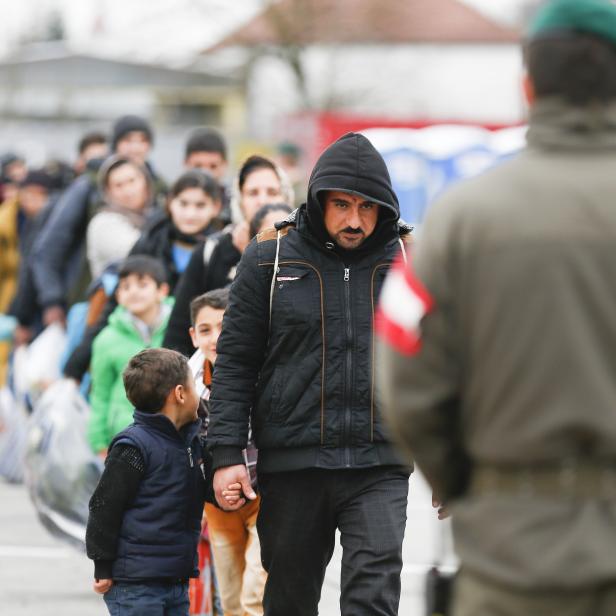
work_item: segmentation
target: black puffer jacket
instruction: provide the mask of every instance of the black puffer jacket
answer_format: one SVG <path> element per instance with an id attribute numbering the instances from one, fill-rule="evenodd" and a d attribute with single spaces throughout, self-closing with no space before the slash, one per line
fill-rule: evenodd
<path id="1" fill-rule="evenodd" d="M 189 357 L 195 351 L 189 333 L 190 323 L 190 303 L 196 297 L 208 291 L 227 286 L 232 282 L 235 272 L 235 268 L 240 260 L 241 254 L 233 244 L 232 229 L 228 228 L 219 233 L 208 237 L 205 242 L 197 244 L 186 269 L 180 279 L 175 291 L 175 301 L 163 342 L 163 346 L 178 351 Z"/>
<path id="2" fill-rule="evenodd" d="M 207 439 L 213 454 L 215 468 L 242 463 L 241 449 L 246 445 L 249 415 L 259 453 L 259 471 L 272 472 L 310 468 L 351 468 L 404 463 L 391 447 L 382 424 L 375 397 L 373 356 L 374 341 L 372 324 L 379 291 L 391 261 L 400 249 L 400 238 L 411 231 L 398 223 L 399 209 L 384 161 L 365 137 L 350 133 L 331 146 L 320 158 L 310 179 L 308 201 L 285 222 L 277 224 L 281 237 L 278 242 L 276 230 L 265 231 L 252 241 L 241 259 L 224 320 L 212 385 L 210 426 Z M 335 246 L 325 230 L 319 192 L 328 190 L 341 190 L 362 195 L 380 203 L 378 227 L 356 250 L 345 251 Z M 279 250 L 270 321 L 270 292 L 277 246 Z"/>
<path id="3" fill-rule="evenodd" d="M 197 236 L 184 236 L 175 227 L 170 217 L 161 211 L 156 211 L 140 237 L 130 251 L 129 255 L 145 255 L 150 256 L 160 261 L 164 267 L 171 294 L 175 294 L 180 278 L 173 256 L 173 246 L 175 241 L 182 241 L 188 245 L 193 244 L 197 247 L 201 245 Z M 73 350 L 64 367 L 64 375 L 77 380 L 81 380 L 89 367 L 94 339 L 107 324 L 110 316 L 117 306 L 115 294 L 108 298 L 101 314 L 94 325 L 87 328 L 79 345 Z M 203 237 L 209 237 L 219 229 L 218 223 L 214 222 L 203 231 Z M 187 337 L 190 321 L 186 327 Z"/>

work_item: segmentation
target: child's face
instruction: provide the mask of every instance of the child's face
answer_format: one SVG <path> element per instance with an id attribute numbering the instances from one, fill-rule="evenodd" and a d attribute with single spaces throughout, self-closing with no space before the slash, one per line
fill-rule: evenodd
<path id="1" fill-rule="evenodd" d="M 200 399 L 196 389 L 193 377 L 191 372 L 188 373 L 186 382 L 184 385 L 184 400 L 181 412 L 182 423 L 185 424 L 195 421 L 198 417 L 198 410 Z"/>
<path id="2" fill-rule="evenodd" d="M 131 274 L 120 279 L 117 286 L 116 295 L 118 303 L 135 316 L 139 318 L 152 312 L 155 308 L 159 307 L 161 302 L 167 294 L 167 284 L 160 285 L 151 277 L 147 275 L 135 274 Z"/>
<path id="3" fill-rule="evenodd" d="M 207 360 L 214 364 L 216 359 L 216 345 L 221 332 L 224 313 L 224 309 L 218 309 L 208 306 L 204 306 L 198 311 L 195 321 L 194 327 L 190 327 L 190 333 L 194 346 L 202 351 Z"/>
<path id="4" fill-rule="evenodd" d="M 180 232 L 189 235 L 193 235 L 197 234 L 207 227 L 213 219 L 219 214 L 221 206 L 220 202 L 214 200 L 206 193 L 201 188 L 186 188 L 176 197 L 172 199 L 169 205 L 170 215 L 175 225 Z"/>

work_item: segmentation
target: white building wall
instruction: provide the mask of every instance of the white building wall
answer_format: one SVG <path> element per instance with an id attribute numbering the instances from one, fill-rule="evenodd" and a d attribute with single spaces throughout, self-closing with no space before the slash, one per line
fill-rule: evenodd
<path id="1" fill-rule="evenodd" d="M 318 108 L 409 120 L 461 120 L 482 123 L 513 123 L 524 119 L 524 107 L 520 87 L 522 72 L 521 54 L 518 45 L 417 45 L 413 46 L 364 46 L 338 48 L 313 47 L 305 51 L 303 56 L 311 105 Z M 265 56 L 254 63 L 249 80 L 249 92 L 250 125 L 256 136 L 265 138 L 270 137 L 280 116 L 301 110 L 302 102 L 298 95 L 294 76 L 283 60 Z"/>

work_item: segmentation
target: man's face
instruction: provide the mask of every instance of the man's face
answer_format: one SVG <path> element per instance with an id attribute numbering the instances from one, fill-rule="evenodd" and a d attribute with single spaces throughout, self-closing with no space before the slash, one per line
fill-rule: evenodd
<path id="1" fill-rule="evenodd" d="M 77 174 L 80 174 L 84 172 L 89 161 L 97 159 L 105 159 L 108 155 L 108 147 L 106 143 L 91 143 L 83 149 L 75 163 L 74 168 Z"/>
<path id="2" fill-rule="evenodd" d="M 24 161 L 18 159 L 8 165 L 6 172 L 7 177 L 14 183 L 18 184 L 24 180 L 27 174 L 27 167 Z"/>
<path id="3" fill-rule="evenodd" d="M 212 364 L 214 364 L 217 356 L 216 351 L 217 342 L 221 332 L 224 313 L 224 310 L 214 308 L 210 306 L 204 306 L 198 312 L 195 321 L 194 327 L 190 327 L 190 333 L 192 340 L 194 346 L 202 351 L 206 359 Z"/>
<path id="4" fill-rule="evenodd" d="M 188 170 L 193 169 L 198 169 L 210 173 L 219 183 L 223 180 L 227 170 L 227 162 L 219 152 L 213 152 L 199 151 L 190 153 L 185 160 L 185 166 Z"/>
<path id="5" fill-rule="evenodd" d="M 91 143 L 82 152 L 80 157 L 83 162 L 85 166 L 89 161 L 97 159 L 105 159 L 108 155 L 108 147 L 106 143 Z"/>
<path id="6" fill-rule="evenodd" d="M 150 152 L 151 144 L 146 134 L 140 131 L 131 131 L 122 136 L 116 145 L 116 154 L 122 157 L 128 158 L 140 165 L 144 165 Z"/>
<path id="7" fill-rule="evenodd" d="M 48 192 L 46 188 L 38 185 L 27 185 L 19 188 L 19 204 L 21 209 L 28 218 L 36 216 L 45 206 L 48 200 Z"/>
<path id="8" fill-rule="evenodd" d="M 377 224 L 379 205 L 362 197 L 340 191 L 327 191 L 324 202 L 324 223 L 327 231 L 337 245 L 345 249 L 350 250 L 358 248 L 366 238 L 372 234 Z"/>

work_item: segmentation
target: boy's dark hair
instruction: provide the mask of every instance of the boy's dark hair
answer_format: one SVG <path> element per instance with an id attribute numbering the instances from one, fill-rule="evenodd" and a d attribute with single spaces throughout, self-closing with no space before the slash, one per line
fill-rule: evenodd
<path id="1" fill-rule="evenodd" d="M 91 145 L 98 144 L 107 144 L 107 138 L 105 134 L 99 131 L 93 131 L 87 133 L 83 135 L 78 144 L 78 151 L 80 155 Z"/>
<path id="2" fill-rule="evenodd" d="M 221 201 L 221 189 L 219 184 L 210 174 L 197 169 L 193 169 L 185 172 L 174 183 L 171 190 L 171 198 L 175 198 L 183 191 L 190 188 L 199 188 L 213 200 L 216 201 Z"/>
<path id="3" fill-rule="evenodd" d="M 528 72 L 538 99 L 550 96 L 559 96 L 571 104 L 581 106 L 591 102 L 606 102 L 616 99 L 616 47 L 605 40 L 589 34 L 575 33 L 562 33 L 538 38 L 527 43 L 524 50 L 524 57 Z"/>
<path id="4" fill-rule="evenodd" d="M 256 236 L 265 217 L 272 212 L 281 211 L 289 214 L 293 211 L 291 207 L 284 203 L 276 203 L 272 204 L 267 204 L 262 206 L 256 213 L 250 223 L 249 227 L 250 237 L 252 238 Z"/>
<path id="5" fill-rule="evenodd" d="M 191 325 L 194 327 L 197 316 L 199 312 L 202 308 L 207 306 L 219 310 L 224 310 L 227 308 L 229 297 L 229 288 L 220 288 L 205 293 L 194 298 L 190 304 L 190 309 Z"/>
<path id="6" fill-rule="evenodd" d="M 238 182 L 240 191 L 241 191 L 248 176 L 253 172 L 259 169 L 271 169 L 278 177 L 278 170 L 272 161 L 262 156 L 256 155 L 252 155 L 244 161 L 238 173 Z"/>
<path id="7" fill-rule="evenodd" d="M 172 350 L 160 348 L 142 350 L 131 358 L 123 373 L 123 381 L 127 397 L 137 410 L 149 413 L 157 413 L 164 407 L 165 401 L 170 392 L 178 385 L 186 385 L 188 380 L 192 378 L 186 358 L 181 354 Z"/>
<path id="8" fill-rule="evenodd" d="M 227 161 L 227 149 L 225 141 L 222 135 L 214 129 L 204 127 L 195 129 L 189 136 L 185 150 L 185 159 L 195 152 L 208 152 L 219 153 L 224 160 Z"/>
<path id="9" fill-rule="evenodd" d="M 164 267 L 160 261 L 150 256 L 144 255 L 133 255 L 126 258 L 122 263 L 118 272 L 118 277 L 120 280 L 134 274 L 140 276 L 148 276 L 155 280 L 158 287 L 167 281 L 167 276 Z"/>

